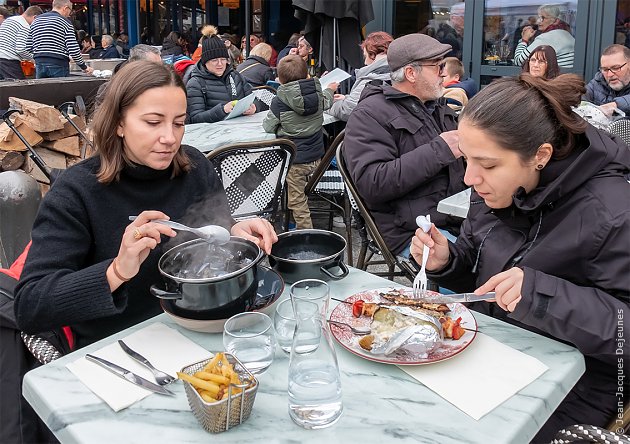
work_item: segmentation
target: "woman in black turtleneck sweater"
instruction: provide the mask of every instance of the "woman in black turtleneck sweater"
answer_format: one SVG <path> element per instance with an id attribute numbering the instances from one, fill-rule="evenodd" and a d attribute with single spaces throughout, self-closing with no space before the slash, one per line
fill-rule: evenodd
<path id="1" fill-rule="evenodd" d="M 112 80 L 102 104 L 96 113 L 93 122 L 97 155 L 81 162 L 62 174 L 43 200 L 32 231 L 33 242 L 16 293 L 15 308 L 18 325 L 24 332 L 33 333 L 68 325 L 74 330 L 77 347 L 81 347 L 161 313 L 159 301 L 150 295 L 149 286 L 161 280 L 157 265 L 161 253 L 169 248 L 169 238 L 177 234 L 169 228 L 150 221 L 161 218 L 183 221 L 194 219 L 194 224 L 214 223 L 231 228 L 231 234 L 251 239 L 268 252 L 277 238 L 270 223 L 257 219 L 235 223 L 230 215 L 223 187 L 210 162 L 196 149 L 181 145 L 186 113 L 186 93 L 180 78 L 170 68 L 149 61 L 139 61 L 127 65 Z M 128 218 L 131 214 L 140 216 L 130 224 Z M 190 214 L 190 207 L 198 208 L 196 214 Z"/>

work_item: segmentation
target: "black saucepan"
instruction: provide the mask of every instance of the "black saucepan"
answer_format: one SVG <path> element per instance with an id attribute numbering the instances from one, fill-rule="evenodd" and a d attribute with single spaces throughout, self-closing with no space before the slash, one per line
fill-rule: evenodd
<path id="1" fill-rule="evenodd" d="M 164 304 L 171 313 L 184 318 L 205 320 L 222 319 L 247 310 L 253 304 L 258 289 L 257 266 L 264 256 L 263 252 L 255 243 L 242 238 L 232 237 L 227 244 L 220 246 L 211 245 L 200 239 L 186 242 L 171 249 L 162 255 L 158 264 L 159 270 L 164 279 L 164 286 L 153 285 L 150 290 L 153 295 L 164 300 Z"/>
<path id="2" fill-rule="evenodd" d="M 306 229 L 286 232 L 278 235 L 278 242 L 273 245 L 269 260 L 270 265 L 283 276 L 285 282 L 292 283 L 302 279 L 310 278 L 328 280 L 336 280 L 344 278 L 349 271 L 343 260 L 343 254 L 346 247 L 346 241 L 344 237 L 334 232 L 312 229 Z"/>

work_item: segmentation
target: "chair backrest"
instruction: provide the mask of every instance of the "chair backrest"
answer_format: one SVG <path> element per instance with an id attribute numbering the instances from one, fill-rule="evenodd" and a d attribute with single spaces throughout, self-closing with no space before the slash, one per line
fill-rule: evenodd
<path id="1" fill-rule="evenodd" d="M 348 189 L 349 195 L 353 197 L 359 213 L 363 219 L 367 230 L 387 264 L 399 266 L 405 274 L 409 274 L 410 270 L 401 264 L 387 246 L 362 198 L 359 194 L 346 166 L 343 156 L 343 141 L 341 141 L 338 146 L 336 155 L 338 168 Z"/>
<path id="2" fill-rule="evenodd" d="M 287 139 L 275 139 L 269 140 L 240 143 L 224 146 L 210 152 L 206 156 L 213 164 L 221 180 L 227 195 L 230 212 L 235 219 L 242 219 L 259 216 L 274 220 L 281 199 L 288 170 L 297 150 L 293 142 Z"/>
<path id="3" fill-rule="evenodd" d="M 620 119 L 613 122 L 609 125 L 607 129 L 611 134 L 619 136 L 629 147 L 630 145 L 630 119 Z"/>
<path id="4" fill-rule="evenodd" d="M 257 98 L 268 106 L 270 106 L 273 99 L 276 95 L 276 90 L 270 86 L 263 85 L 258 87 L 252 88 L 252 91 Z"/>
<path id="5" fill-rule="evenodd" d="M 313 192 L 328 169 L 333 158 L 337 153 L 337 149 L 344 139 L 345 134 L 345 130 L 339 133 L 325 153 L 321 160 L 319 165 L 311 176 L 305 188 L 305 192 L 307 195 Z"/>

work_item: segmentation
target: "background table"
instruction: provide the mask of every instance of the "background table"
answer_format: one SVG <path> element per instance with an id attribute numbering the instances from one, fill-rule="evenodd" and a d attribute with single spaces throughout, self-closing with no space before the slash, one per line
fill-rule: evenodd
<path id="1" fill-rule="evenodd" d="M 196 443 L 208 441 L 219 443 L 387 443 L 526 443 L 532 438 L 585 370 L 583 356 L 574 348 L 475 312 L 480 331 L 507 345 L 537 358 L 550 368 L 542 376 L 477 422 L 395 366 L 375 363 L 359 358 L 336 345 L 341 372 L 344 412 L 339 421 L 328 429 L 309 431 L 295 425 L 288 416 L 287 382 L 288 356 L 278 349 L 274 363 L 267 372 L 259 377 L 260 386 L 252 414 L 248 421 L 226 432 L 211 436 L 201 428 L 189 409 L 182 384 L 178 381 L 170 386 L 177 396 L 171 397 L 152 395 L 116 414 L 65 368 L 65 364 L 128 335 L 135 330 L 157 321 L 178 329 L 189 338 L 209 350 L 222 350 L 222 335 L 197 333 L 179 328 L 164 314 L 98 342 L 28 373 L 24 379 L 23 394 L 62 443 Z M 331 297 L 344 298 L 361 290 L 392 286 L 392 282 L 352 268 L 348 278 L 330 283 Z"/>
<path id="2" fill-rule="evenodd" d="M 460 217 L 462 218 L 466 218 L 470 206 L 471 188 L 465 190 L 442 200 L 438 202 L 437 211 L 442 213 Z"/>
<path id="3" fill-rule="evenodd" d="M 276 135 L 272 133 L 266 133 L 262 126 L 262 123 L 268 111 L 263 111 L 249 116 L 240 116 L 232 119 L 211 123 L 199 123 L 186 125 L 185 132 L 182 142 L 184 144 L 192 146 L 205 153 L 213 150 L 221 146 L 236 143 L 275 139 Z M 337 121 L 336 117 L 324 114 L 324 126 Z"/>

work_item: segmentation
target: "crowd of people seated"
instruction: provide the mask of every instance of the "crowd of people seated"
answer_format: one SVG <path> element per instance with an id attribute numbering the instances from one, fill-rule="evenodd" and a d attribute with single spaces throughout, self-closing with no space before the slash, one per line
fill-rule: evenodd
<path id="1" fill-rule="evenodd" d="M 571 110 L 585 99 L 610 116 L 619 111 L 630 114 L 630 49 L 614 43 L 602 51 L 599 72 L 588 83 L 576 74 L 560 74 L 560 68 L 573 66 L 574 40 L 554 5 L 540 6 L 538 30 L 524 25 L 513 59 L 523 70 L 517 76 L 498 79 L 479 91 L 450 45 L 420 32 L 395 38 L 383 31 L 370 33 L 361 45 L 365 65 L 354 72 L 354 82 L 346 94 L 336 94 L 338 83 L 323 84 L 309 69 L 315 51 L 305 35 L 295 34 L 279 53 L 259 35 L 251 35 L 249 53 L 212 25 L 205 26 L 197 48 L 191 53 L 182 34 L 169 32 L 160 49 L 142 43 L 129 49 L 129 59 L 117 67 L 109 83 L 101 89 L 92 124 L 97 155 L 69 168 L 46 196 L 33 229 L 33 243 L 16 293 L 15 310 L 18 327 L 28 332 L 71 325 L 81 347 L 154 315 L 161 310 L 147 288 L 155 279 L 161 244 L 176 233 L 152 220 L 184 217 L 186 207 L 204 199 L 208 192 L 218 195 L 211 220 L 229 227 L 232 234 L 248 237 L 268 251 L 277 237 L 272 225 L 259 219 L 236 223 L 229 214 L 218 176 L 196 149 L 181 144 L 185 123 L 213 123 L 225 119 L 239 101 L 272 80 L 280 85 L 261 126 L 266 131 L 293 141 L 299 150 L 287 176 L 288 202 L 298 228 L 313 227 L 304 186 L 324 155 L 323 118 L 325 111 L 345 123 L 344 160 L 354 184 L 391 253 L 421 264 L 424 245 L 430 247 L 427 268 L 431 279 L 454 291 L 496 292 L 496 302 L 477 303 L 475 310 L 573 345 L 585 355 L 586 372 L 532 442 L 547 442 L 564 426 L 581 423 L 605 426 L 616 410 L 615 324 L 619 311 L 630 309 L 629 200 L 626 177 L 630 171 L 630 150 L 621 139 L 595 128 Z M 28 8 L 20 19 L 6 19 L 0 26 L 0 74 L 9 79 L 19 60 L 34 59 L 38 78 L 67 75 L 69 57 L 89 74 L 82 53 L 94 58 L 118 58 L 127 43 L 108 35 L 77 37 L 66 22 L 70 0 L 53 0 L 53 12 L 43 14 L 38 7 Z M 465 219 L 437 212 L 438 201 L 472 187 L 471 208 Z M 417 229 L 416 216 L 430 214 L 433 224 L 429 234 Z M 257 99 L 243 114 L 250 115 L 267 108 Z M 17 44 L 2 46 L 9 34 Z M 130 225 L 126 217 L 140 214 Z"/>

